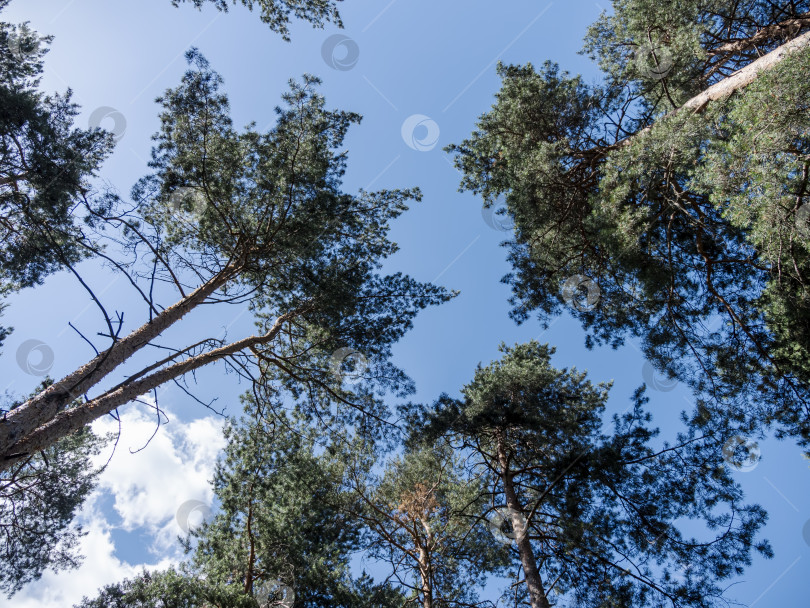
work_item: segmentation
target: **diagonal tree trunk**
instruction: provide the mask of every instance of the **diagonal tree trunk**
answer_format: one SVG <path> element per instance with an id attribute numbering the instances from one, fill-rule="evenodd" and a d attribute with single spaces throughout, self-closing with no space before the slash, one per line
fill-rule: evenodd
<path id="1" fill-rule="evenodd" d="M 96 385 L 151 341 L 178 321 L 231 279 L 235 269 L 226 269 L 185 297 L 159 314 L 154 319 L 138 328 L 87 363 L 66 376 L 0 419 L 0 455 L 6 455 L 13 446 L 41 426 L 51 421 L 70 403 Z M 0 462 L 0 471 L 6 467 Z"/>
<path id="2" fill-rule="evenodd" d="M 669 112 L 659 119 L 656 123 L 688 110 L 698 113 L 703 111 L 710 102 L 725 99 L 733 93 L 744 88 L 755 81 L 762 73 L 772 70 L 792 54 L 810 48 L 810 30 L 747 65 L 730 76 L 711 86 L 699 94 L 693 97 L 679 107 Z M 607 148 L 620 148 L 630 144 L 638 137 L 651 131 L 654 125 L 650 125 Z M 606 148 L 594 148 L 593 153 L 603 152 Z"/>
<path id="3" fill-rule="evenodd" d="M 302 310 L 295 310 L 278 318 L 271 329 L 263 336 L 251 336 L 214 350 L 194 356 L 134 381 L 126 381 L 100 396 L 77 407 L 59 413 L 50 420 L 19 440 L 4 447 L 0 454 L 0 471 L 6 470 L 14 465 L 17 461 L 54 443 L 61 438 L 140 396 L 176 378 L 226 357 L 262 344 L 266 344 L 273 340 L 287 321 L 300 314 Z"/>

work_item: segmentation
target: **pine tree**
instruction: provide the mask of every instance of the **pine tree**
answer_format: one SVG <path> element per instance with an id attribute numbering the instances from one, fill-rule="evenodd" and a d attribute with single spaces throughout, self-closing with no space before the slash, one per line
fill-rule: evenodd
<path id="1" fill-rule="evenodd" d="M 380 478 L 375 478 L 369 470 L 364 477 L 355 473 L 352 486 L 361 498 L 363 507 L 359 514 L 367 530 L 364 548 L 369 557 L 387 562 L 390 570 L 389 578 L 394 579 L 407 595 L 405 606 L 417 605 L 423 608 L 457 608 L 490 605 L 479 601 L 476 592 L 484 583 L 487 575 L 500 573 L 505 563 L 505 553 L 492 545 L 485 529 L 478 525 L 477 517 L 482 505 L 480 488 L 476 480 L 467 478 L 451 448 L 440 444 L 408 450 L 390 462 Z"/>
<path id="2" fill-rule="evenodd" d="M 84 600 L 80 607 L 112 606 L 123 608 L 189 607 L 222 608 L 390 608 L 401 606 L 402 597 L 390 586 L 376 583 L 364 573 L 356 577 L 350 570 L 350 559 L 360 548 L 362 522 L 352 515 L 357 511 L 357 498 L 350 486 L 345 452 L 300 418 L 276 416 L 265 418 L 254 399 L 247 399 L 247 416 L 225 427 L 226 449 L 216 468 L 213 486 L 218 508 L 214 516 L 181 539 L 189 558 L 176 570 L 145 574 L 102 589 L 98 598 Z"/>
<path id="3" fill-rule="evenodd" d="M 544 322 L 566 309 L 589 330 L 588 344 L 620 345 L 627 336 L 640 338 L 645 355 L 663 372 L 692 386 L 703 408 L 711 408 L 717 424 L 780 422 L 779 430 L 810 442 L 810 336 L 808 156 L 810 152 L 807 73 L 810 61 L 810 2 L 691 0 L 671 4 L 646 0 L 616 0 L 613 15 L 604 14 L 587 35 L 585 49 L 604 71 L 604 83 L 591 86 L 551 65 L 499 66 L 503 84 L 492 110 L 483 116 L 469 140 L 451 148 L 465 176 L 461 187 L 481 193 L 488 204 L 503 195 L 516 224 L 515 240 L 510 246 L 513 317 L 521 322 L 536 311 Z"/>
<path id="4" fill-rule="evenodd" d="M 112 135 L 97 129 L 86 130 L 75 128 L 74 119 L 80 110 L 72 101 L 70 89 L 63 94 L 46 95 L 39 88 L 44 56 L 51 38 L 40 36 L 26 24 L 16 25 L 0 21 L 0 297 L 17 290 L 40 284 L 46 276 L 60 269 L 70 268 L 88 255 L 79 211 L 88 203 L 89 182 L 113 147 Z M 9 331 L 0 327 L 0 346 Z M 6 8 L 10 0 L 0 0 L 0 12 Z"/>
<path id="5" fill-rule="evenodd" d="M 186 54 L 191 67 L 180 84 L 159 99 L 163 107 L 151 165 L 155 171 L 133 187 L 134 209 L 111 193 L 103 197 L 105 207 L 92 217 L 100 236 L 119 257 L 95 247 L 92 254 L 125 275 L 144 308 L 144 323 L 122 337 L 123 318 L 110 316 L 93 290 L 87 287 L 103 317 L 109 346 L 94 347 L 98 354 L 0 420 L 0 470 L 136 398 L 211 363 L 224 362 L 262 394 L 283 391 L 313 417 L 326 418 L 336 403 L 345 422 L 352 415 L 368 427 L 386 418 L 380 392 L 409 393 L 412 382 L 390 362 L 391 347 L 410 327 L 417 312 L 453 297 L 445 290 L 399 273 L 383 275 L 378 272 L 383 260 L 398 249 L 387 237 L 389 223 L 407 209 L 407 201 L 420 198 L 419 190 L 389 190 L 351 195 L 340 190 L 348 153 L 342 147 L 348 127 L 360 121 L 358 114 L 328 110 L 312 76 L 291 84 L 274 128 L 263 134 L 249 126 L 241 133 L 233 128 L 221 80 L 195 48 Z M 200 342 L 170 345 L 168 355 L 155 356 L 150 363 L 124 371 L 133 356 L 156 344 L 164 354 L 167 345 L 155 341 L 192 311 L 203 305 L 247 304 L 256 322 L 256 334 L 232 342 L 213 334 Z M 156 298 L 173 289 L 178 300 L 162 306 Z M 68 411 L 64 407 L 81 394 L 87 401 Z M 110 387 L 112 374 L 126 374 L 126 379 Z M 162 281 L 168 289 L 154 289 Z"/>
<path id="6" fill-rule="evenodd" d="M 89 466 L 89 459 L 100 452 L 104 439 L 95 435 L 89 428 L 84 428 L 61 439 L 50 447 L 15 464 L 0 480 L 0 590 L 10 598 L 25 585 L 40 578 L 45 570 L 58 571 L 77 567 L 83 558 L 78 552 L 78 541 L 83 534 L 82 527 L 73 523 L 76 513 L 94 487 L 101 470 Z M 7 407 L 12 410 L 20 405 L 19 401 Z"/>
<path id="7" fill-rule="evenodd" d="M 644 394 L 639 390 L 626 413 L 614 417 L 612 434 L 602 434 L 603 416 L 609 385 L 593 385 L 582 372 L 551 367 L 552 348 L 532 342 L 512 347 L 502 346 L 503 358 L 477 370 L 473 381 L 463 388 L 461 400 L 443 396 L 431 412 L 414 408 L 410 414 L 415 425 L 414 441 L 443 437 L 480 470 L 490 507 L 489 516 L 495 535 L 510 544 L 523 573 L 510 602 L 526 601 L 534 608 L 557 606 L 598 607 L 705 607 L 723 604 L 720 582 L 750 566 L 753 549 L 770 557 L 768 542 L 754 540 L 767 517 L 759 505 L 743 505 L 741 491 L 722 464 L 723 437 L 687 433 L 679 435 L 675 444 L 652 445 L 658 431 L 649 427 L 650 414 L 643 412 Z M 701 532 L 690 539 L 681 530 L 688 519 Z"/>

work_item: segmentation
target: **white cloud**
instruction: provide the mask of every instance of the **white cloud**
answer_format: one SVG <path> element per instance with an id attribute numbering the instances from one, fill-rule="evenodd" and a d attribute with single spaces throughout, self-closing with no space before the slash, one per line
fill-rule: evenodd
<path id="1" fill-rule="evenodd" d="M 217 455 L 224 446 L 221 418 L 208 417 L 185 423 L 174 420 L 162 426 L 146 448 L 135 454 L 129 452 L 145 445 L 155 429 L 155 418 L 141 406 L 122 408 L 121 424 L 122 430 L 116 453 L 100 477 L 97 489 L 86 502 L 77 520 L 89 534 L 81 540 L 81 552 L 85 559 L 80 569 L 56 574 L 48 572 L 39 580 L 27 586 L 11 599 L 15 608 L 68 608 L 86 596 L 93 597 L 99 587 L 133 576 L 143 569 L 162 569 L 177 561 L 179 554 L 176 538 L 182 531 L 176 520 L 177 509 L 186 501 L 195 500 L 209 506 L 214 498 L 209 484 Z M 129 564 L 117 558 L 111 532 L 116 527 L 130 531 L 141 530 L 152 538 L 152 545 L 148 548 L 155 556 L 155 562 L 148 564 Z M 95 422 L 93 428 L 97 433 L 117 432 L 118 425 L 110 416 Z M 121 520 L 111 523 L 101 508 L 102 501 L 113 499 L 113 508 Z M 109 457 L 111 446 L 98 456 L 98 464 L 103 464 Z"/>

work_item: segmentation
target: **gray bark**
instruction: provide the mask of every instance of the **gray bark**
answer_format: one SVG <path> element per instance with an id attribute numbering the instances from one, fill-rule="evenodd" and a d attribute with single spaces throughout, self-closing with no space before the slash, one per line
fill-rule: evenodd
<path id="1" fill-rule="evenodd" d="M 497 441 L 498 445 L 498 456 L 501 469 L 501 474 L 510 520 L 514 534 L 529 595 L 532 608 L 551 608 L 545 592 L 534 552 L 530 541 L 525 517 L 514 487 L 513 478 L 509 468 L 509 460 L 506 454 L 504 436 L 499 434 Z"/>
<path id="2" fill-rule="evenodd" d="M 279 318 L 268 333 L 260 336 L 251 336 L 222 347 L 188 358 L 147 375 L 139 374 L 122 383 L 103 394 L 77 407 L 65 411 L 64 406 L 73 398 L 58 392 L 52 392 L 49 400 L 47 394 L 53 386 L 19 408 L 12 411 L 0 427 L 5 432 L 4 439 L 10 435 L 6 426 L 16 425 L 12 430 L 31 429 L 23 434 L 15 441 L 0 444 L 0 471 L 6 470 L 25 455 L 39 451 L 115 409 L 160 386 L 187 373 L 236 353 L 273 341 L 285 322 L 302 311 L 294 311 Z M 181 318 L 188 310 L 172 310 L 199 294 L 198 289 L 187 298 L 162 313 L 172 312 L 170 324 L 165 322 L 155 325 L 167 327 Z M 116 350 L 114 354 L 119 365 L 146 343 L 140 343 L 123 350 Z M 130 340 L 135 334 L 141 341 L 157 329 L 150 324 L 146 324 L 121 341 Z M 109 366 L 111 357 L 104 359 L 102 354 L 93 361 L 101 358 L 100 369 L 104 369 Z M 90 368 L 89 373 L 96 383 L 104 377 Z M 42 404 L 53 414 L 48 418 L 36 407 Z M 78 370 L 57 384 L 63 385 L 70 378 L 78 374 Z M 197 304 L 215 290 L 211 289 L 206 295 L 198 298 Z M 88 369 L 93 362 L 79 369 Z M 31 427 L 37 421 L 41 421 L 39 425 Z M 90 380 L 79 380 L 82 384 Z M 112 367 L 104 375 L 116 368 Z"/>

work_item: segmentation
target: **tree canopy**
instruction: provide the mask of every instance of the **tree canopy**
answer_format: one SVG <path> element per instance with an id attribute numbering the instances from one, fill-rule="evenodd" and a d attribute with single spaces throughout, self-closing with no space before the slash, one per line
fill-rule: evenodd
<path id="1" fill-rule="evenodd" d="M 220 11 L 227 12 L 230 4 L 236 5 L 240 3 L 251 11 L 255 9 L 259 12 L 261 20 L 269 26 L 271 30 L 281 35 L 285 40 L 289 40 L 289 27 L 292 17 L 310 22 L 314 27 L 321 27 L 330 22 L 342 27 L 342 23 L 337 7 L 337 3 L 343 0 L 233 0 L 229 4 L 228 0 L 172 0 L 172 5 L 177 6 L 182 2 L 193 2 L 194 6 L 200 9 L 207 3 L 211 3 Z"/>
<path id="2" fill-rule="evenodd" d="M 674 443 L 653 443 L 658 431 L 650 427 L 641 390 L 623 414 L 614 416 L 612 434 L 602 431 L 608 384 L 593 385 L 581 371 L 551 367 L 552 348 L 532 342 L 501 348 L 503 358 L 477 370 L 474 379 L 462 389 L 462 399 L 441 398 L 430 411 L 410 410 L 417 429 L 411 442 L 444 436 L 465 458 L 485 489 L 488 516 L 499 536 L 513 546 L 512 557 L 523 573 L 515 582 L 513 602 L 528 602 L 532 607 L 579 606 L 707 607 L 723 604 L 721 580 L 741 573 L 755 551 L 771 556 L 769 543 L 755 538 L 768 517 L 760 506 L 742 504 L 742 492 L 721 460 L 726 437 L 690 432 L 679 435 Z M 698 531 L 688 537 L 685 528 Z"/>
<path id="3" fill-rule="evenodd" d="M 505 279 L 513 287 L 513 317 L 522 322 L 535 312 L 544 323 L 566 309 L 588 329 L 587 344 L 621 345 L 627 337 L 639 338 L 645 355 L 663 372 L 694 387 L 701 411 L 710 411 L 720 425 L 779 421 L 778 430 L 798 437 L 806 446 L 810 436 L 808 400 L 808 260 L 810 232 L 807 228 L 808 83 L 805 76 L 810 62 L 810 5 L 805 2 L 729 2 L 700 0 L 672 3 L 620 0 L 590 28 L 584 51 L 598 61 L 605 75 L 602 84 L 591 85 L 551 64 L 498 67 L 503 83 L 491 110 L 482 116 L 472 137 L 449 148 L 463 174 L 462 188 L 481 193 L 487 205 L 503 194 L 517 227 L 508 254 L 514 269 Z"/>
<path id="4" fill-rule="evenodd" d="M 77 567 L 82 529 L 74 520 L 103 470 L 91 466 L 106 438 L 93 435 L 90 424 L 138 400 L 162 414 L 159 389 L 173 383 L 200 406 L 213 410 L 214 395 L 196 395 L 189 383 L 216 364 L 245 386 L 243 417 L 228 417 L 213 479 L 213 516 L 180 538 L 183 561 L 88 592 L 79 608 L 493 608 L 496 584 L 503 604 L 536 608 L 712 608 L 727 604 L 726 586 L 748 571 L 755 556 L 772 557 L 764 508 L 749 502 L 732 476 L 743 433 L 790 435 L 810 450 L 810 1 L 616 0 L 588 30 L 583 51 L 599 64 L 603 78 L 592 84 L 552 63 L 497 66 L 502 88 L 468 139 L 447 148 L 463 175 L 460 188 L 480 195 L 488 208 L 504 198 L 515 229 L 509 248 L 512 318 L 521 324 L 536 315 L 545 327 L 566 311 L 582 323 L 588 348 L 637 340 L 653 366 L 690 386 L 697 402 L 667 437 L 653 426 L 643 385 L 619 415 L 606 416 L 611 383 L 594 383 L 585 372 L 552 366 L 554 348 L 534 341 L 507 347 L 454 395 L 393 407 L 416 388 L 392 352 L 421 310 L 447 302 L 457 294 L 387 267 L 398 246 L 390 237 L 392 224 L 422 197 L 419 188 L 344 191 L 348 135 L 362 116 L 328 106 L 314 75 L 291 79 L 269 128 L 235 125 L 223 79 L 194 46 L 184 54 L 188 66 L 179 83 L 157 97 L 159 123 L 147 170 L 126 195 L 95 180 L 116 139 L 101 129 L 77 129 L 71 92 L 46 95 L 40 87 L 49 42 L 27 26 L 0 22 L 0 298 L 40 284 L 56 271 L 70 273 L 95 307 L 96 328 L 71 326 L 90 350 L 60 379 L 47 378 L 26 397 L 5 396 L 0 415 L 0 591 L 10 597 L 46 572 Z M 337 0 L 170 0 L 224 11 L 241 4 L 287 41 L 295 21 L 342 27 Z M 209 308 L 248 314 L 254 332 L 236 337 L 193 320 Z M 131 296 L 125 312 L 111 309 L 88 267 L 117 275 Z M 0 327 L 0 347 L 12 329 Z"/>
<path id="5" fill-rule="evenodd" d="M 133 205 L 126 205 L 115 193 L 107 193 L 91 219 L 99 237 L 125 253 L 117 259 L 98 247 L 92 253 L 126 276 L 148 313 L 144 324 L 122 337 L 123 317 L 111 317 L 90 288 L 112 343 L 87 362 L 20 406 L 0 421 L 0 470 L 132 400 L 205 365 L 224 360 L 254 386 L 255 392 L 284 392 L 315 416 L 328 417 L 330 403 L 338 403 L 339 423 L 358 416 L 371 425 L 383 421 L 385 406 L 377 391 L 406 394 L 413 389 L 407 376 L 389 362 L 392 345 L 408 330 L 418 310 L 447 301 L 453 294 L 402 274 L 381 275 L 376 270 L 398 247 L 387 238 L 389 222 L 407 210 L 407 201 L 420 198 L 419 190 L 388 190 L 348 195 L 339 189 L 348 153 L 340 149 L 348 127 L 361 119 L 356 113 L 327 110 L 313 76 L 291 84 L 273 130 L 259 134 L 250 125 L 241 133 L 233 129 L 220 79 L 196 49 L 186 54 L 191 67 L 180 86 L 161 97 L 161 127 L 150 163 L 156 172 L 138 182 L 132 192 Z M 212 336 L 190 345 L 169 346 L 170 354 L 131 372 L 125 380 L 111 386 L 109 378 L 168 329 L 202 304 L 247 304 L 256 321 L 257 334 L 232 342 Z M 158 305 L 156 285 L 167 285 L 180 298 L 169 306 Z M 343 382 L 348 368 L 361 361 L 354 353 L 360 353 L 365 371 L 351 383 Z M 64 410 L 79 394 L 87 396 L 80 406 Z M 108 385 L 92 398 L 87 393 L 106 381 Z"/>
<path id="6" fill-rule="evenodd" d="M 224 362 L 275 408 L 285 399 L 322 429 L 350 427 L 360 435 L 372 438 L 384 433 L 387 408 L 383 398 L 387 394 L 406 395 L 414 389 L 409 378 L 390 361 L 392 345 L 409 329 L 418 310 L 449 300 L 451 292 L 400 273 L 380 274 L 381 262 L 398 249 L 387 237 L 389 224 L 421 196 L 417 189 L 347 194 L 340 189 L 348 154 L 341 148 L 349 126 L 360 121 L 359 114 L 328 110 L 312 76 L 291 82 L 275 127 L 261 134 L 250 125 L 240 133 L 230 123 L 228 98 L 220 91 L 222 80 L 194 48 L 186 55 L 191 66 L 180 85 L 159 98 L 163 111 L 151 163 L 154 172 L 137 183 L 128 202 L 114 191 L 91 192 L 84 182 L 109 150 L 113 136 L 101 131 L 69 130 L 76 106 L 40 96 L 23 77 L 39 74 L 42 51 L 21 67 L 5 54 L 5 69 L 15 79 L 11 92 L 25 99 L 34 113 L 9 120 L 20 132 L 9 131 L 5 185 L 0 183 L 8 238 L 2 245 L 2 264 L 3 290 L 31 284 L 57 269 L 69 269 L 94 302 L 102 323 L 98 333 L 105 346 L 81 333 L 96 355 L 65 377 L 39 387 L 38 392 L 4 410 L 0 419 L 0 466 L 8 575 L 18 578 L 3 588 L 13 592 L 47 568 L 74 564 L 75 534 L 68 524 L 93 485 L 86 466 L 92 443 L 82 428 L 150 392 L 159 411 L 156 389 L 212 363 Z M 188 344 L 163 343 L 162 334 L 202 305 L 232 306 L 248 304 L 258 332 L 233 342 L 215 333 Z M 122 313 L 111 313 L 76 264 L 85 258 L 124 277 L 143 308 L 142 325 L 126 332 Z M 17 496 L 22 482 L 40 470 L 42 460 L 51 461 L 40 479 L 51 484 L 49 496 Z M 45 505 L 52 510 L 41 531 L 16 536 Z M 152 361 L 132 363 L 133 355 L 151 353 Z"/>

